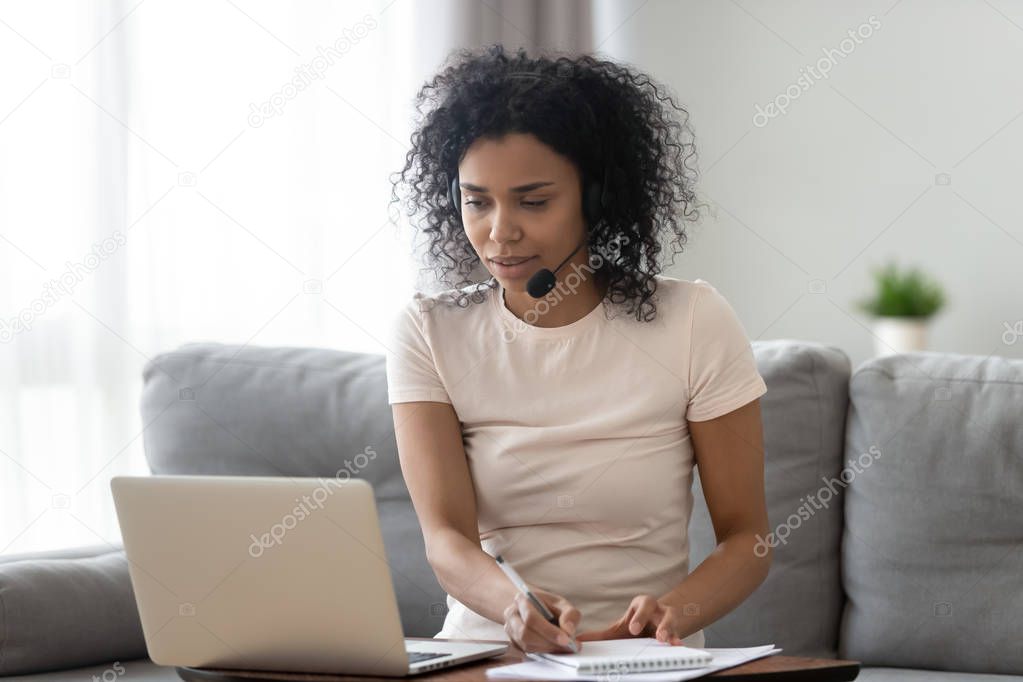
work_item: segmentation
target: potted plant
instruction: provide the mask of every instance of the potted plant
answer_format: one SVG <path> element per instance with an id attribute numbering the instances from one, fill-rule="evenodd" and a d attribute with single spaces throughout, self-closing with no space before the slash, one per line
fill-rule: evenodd
<path id="1" fill-rule="evenodd" d="M 940 285 L 927 277 L 915 267 L 902 271 L 892 262 L 886 266 L 872 270 L 877 289 L 873 297 L 857 302 L 860 309 L 874 316 L 875 353 L 879 356 L 925 350 L 928 323 L 931 317 L 944 307 L 945 295 Z"/>

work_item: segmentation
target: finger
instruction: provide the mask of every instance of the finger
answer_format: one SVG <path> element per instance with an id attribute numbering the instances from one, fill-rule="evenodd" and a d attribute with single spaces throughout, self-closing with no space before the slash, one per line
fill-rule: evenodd
<path id="1" fill-rule="evenodd" d="M 506 622 L 505 631 L 517 648 L 524 652 L 535 652 L 564 651 L 568 648 L 550 642 L 525 625 L 518 612 L 514 612 Z"/>
<path id="2" fill-rule="evenodd" d="M 536 651 L 549 651 L 551 647 L 550 643 L 538 636 L 527 627 L 520 614 L 518 604 L 514 603 L 505 609 L 505 630 L 512 642 L 523 652 Z"/>
<path id="3" fill-rule="evenodd" d="M 528 650 L 525 644 L 522 640 L 523 628 L 521 620 L 514 605 L 511 605 L 504 611 L 505 621 L 504 629 L 510 640 L 516 647 L 523 651 Z"/>
<path id="4" fill-rule="evenodd" d="M 648 622 L 653 622 L 654 615 L 659 606 L 655 600 L 647 598 L 639 601 L 636 607 L 634 615 L 630 618 L 628 628 L 631 635 L 638 635 L 643 632 Z"/>
<path id="5" fill-rule="evenodd" d="M 524 637 L 531 651 L 546 651 L 571 652 L 571 643 L 567 634 L 541 618 L 538 622 L 554 629 L 557 634 L 552 637 L 547 630 L 539 630 L 531 624 L 523 621 Z"/>
<path id="6" fill-rule="evenodd" d="M 578 624 L 581 619 L 581 612 L 565 600 L 561 600 L 556 611 L 561 628 L 566 632 L 571 635 L 575 634 Z"/>
<path id="7" fill-rule="evenodd" d="M 551 646 L 566 649 L 570 648 L 570 641 L 567 634 L 562 631 L 558 626 L 552 624 L 545 619 L 527 597 L 521 593 L 516 595 L 515 601 L 518 608 L 518 612 L 526 630 L 535 633 L 535 637 Z"/>
<path id="8" fill-rule="evenodd" d="M 678 639 L 675 631 L 674 612 L 671 608 L 665 608 L 663 614 L 658 623 L 656 630 L 656 635 L 657 640 L 666 643 L 675 644 L 674 640 Z"/>

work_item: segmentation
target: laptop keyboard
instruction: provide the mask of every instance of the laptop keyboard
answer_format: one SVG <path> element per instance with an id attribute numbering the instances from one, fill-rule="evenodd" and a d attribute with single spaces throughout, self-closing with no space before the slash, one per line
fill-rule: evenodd
<path id="1" fill-rule="evenodd" d="M 419 652 L 407 652 L 410 665 L 411 664 L 417 663 L 422 661 L 450 655 L 447 653 Z"/>

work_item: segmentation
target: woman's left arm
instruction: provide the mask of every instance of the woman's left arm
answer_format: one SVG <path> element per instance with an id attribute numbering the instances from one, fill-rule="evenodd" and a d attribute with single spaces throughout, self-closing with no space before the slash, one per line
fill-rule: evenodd
<path id="1" fill-rule="evenodd" d="M 763 431 L 759 398 L 739 408 L 714 419 L 688 422 L 703 491 L 714 529 L 717 545 L 714 551 L 675 588 L 657 599 L 664 605 L 674 607 L 678 631 L 683 637 L 713 623 L 743 602 L 767 577 L 772 557 L 771 547 L 762 540 L 768 536 L 768 520 L 765 497 Z"/>
<path id="2" fill-rule="evenodd" d="M 763 433 L 759 398 L 715 419 L 688 422 L 702 487 L 714 528 L 717 544 L 715 550 L 677 586 L 663 595 L 638 595 L 632 602 L 624 615 L 604 631 L 580 634 L 579 640 L 648 636 L 673 644 L 681 644 L 681 639 L 713 623 L 743 602 L 766 579 L 772 556 L 770 545 L 760 540 L 767 537 L 768 525 L 765 497 Z"/>

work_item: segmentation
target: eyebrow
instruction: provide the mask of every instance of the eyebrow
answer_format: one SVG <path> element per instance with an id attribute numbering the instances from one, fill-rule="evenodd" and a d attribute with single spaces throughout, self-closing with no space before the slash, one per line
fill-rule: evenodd
<path id="1" fill-rule="evenodd" d="M 541 181 L 510 188 L 510 191 L 516 193 L 527 193 L 542 187 L 555 184 L 554 182 L 548 181 Z M 466 182 L 460 182 L 459 186 L 464 189 L 475 192 L 484 193 L 489 193 L 489 189 Z"/>

